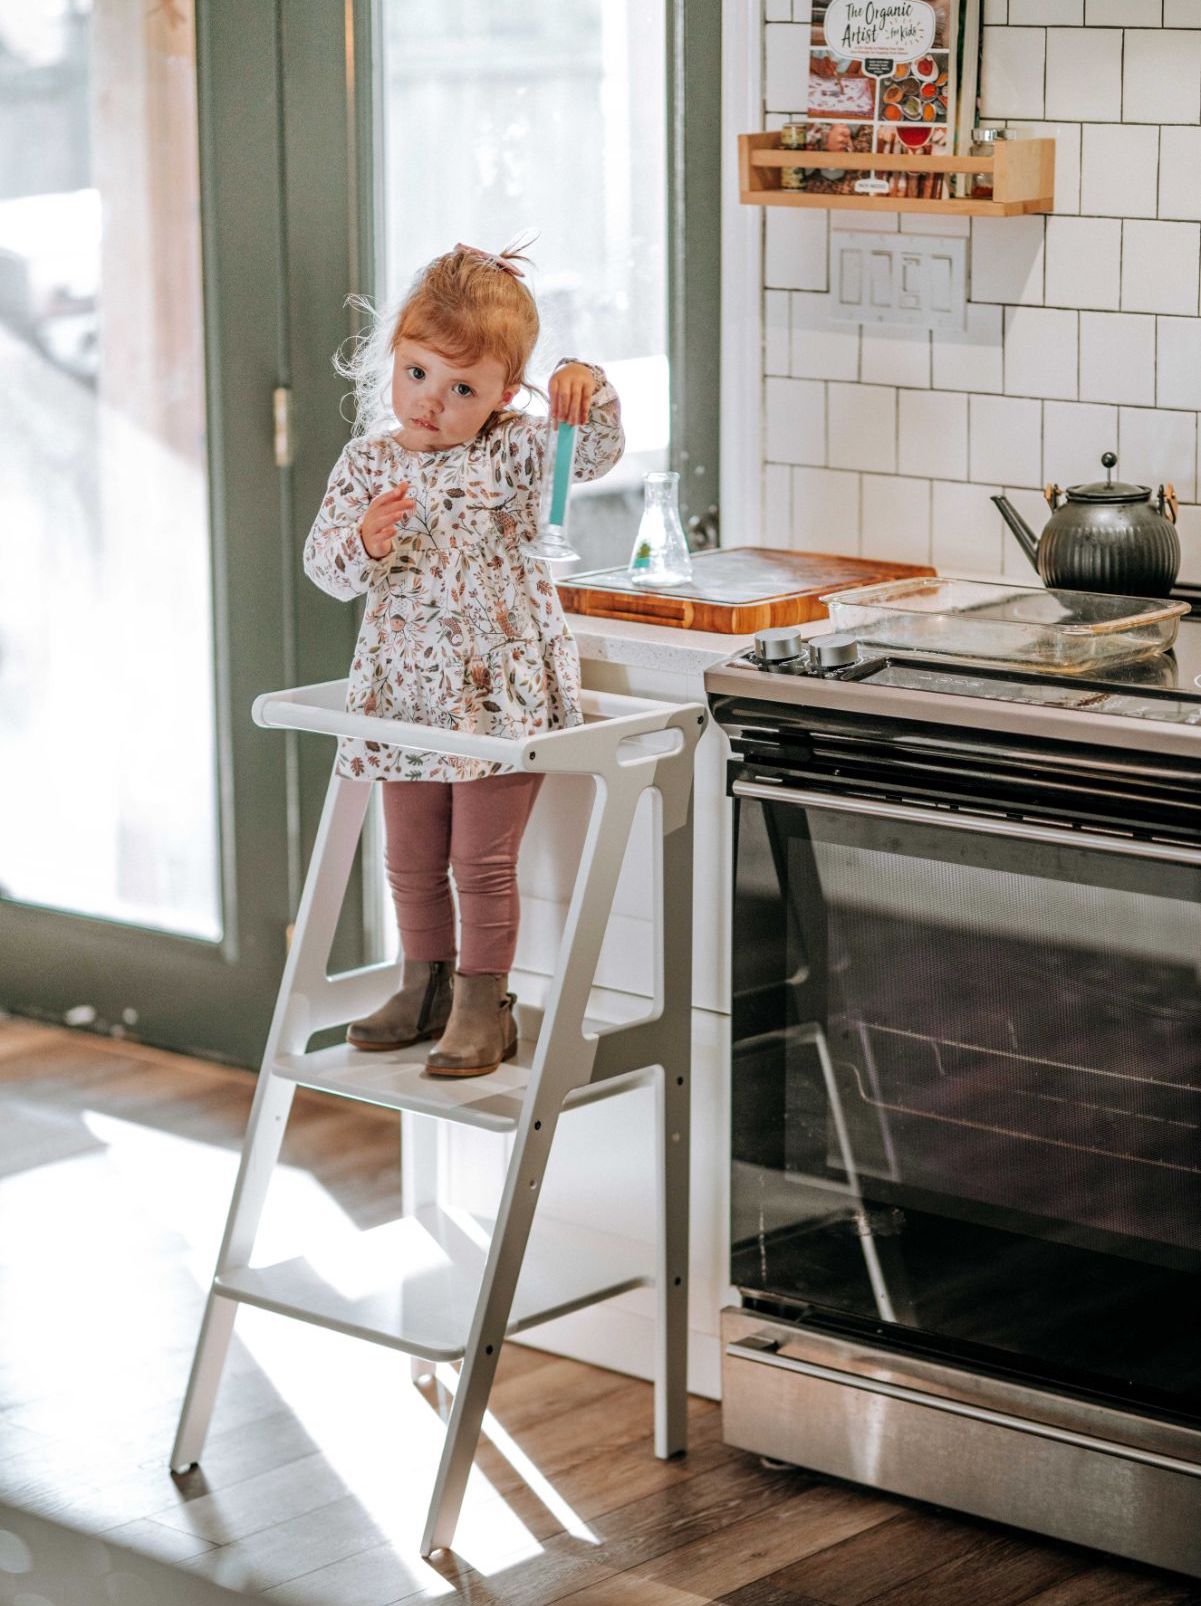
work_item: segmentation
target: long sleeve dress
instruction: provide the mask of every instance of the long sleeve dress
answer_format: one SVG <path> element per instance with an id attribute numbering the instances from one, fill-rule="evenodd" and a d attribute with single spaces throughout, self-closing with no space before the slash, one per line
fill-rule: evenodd
<path id="1" fill-rule="evenodd" d="M 525 555 L 524 543 L 536 535 L 547 425 L 518 412 L 501 412 L 470 442 L 442 450 L 409 452 L 390 433 L 352 440 L 342 452 L 304 549 L 305 574 L 330 595 L 347 601 L 365 593 L 366 603 L 349 678 L 346 710 L 444 729 L 507 737 L 535 734 L 581 723 L 579 657 L 547 566 Z M 338 773 L 364 779 L 459 781 L 499 773 L 504 766 L 466 757 L 408 750 L 345 737 L 338 743 Z M 579 429 L 573 478 L 597 479 L 619 460 L 624 446 L 618 398 L 601 370 L 593 369 L 597 384 L 586 423 Z M 386 558 L 372 560 L 362 545 L 358 526 L 372 498 L 404 481 L 417 504 Z"/>

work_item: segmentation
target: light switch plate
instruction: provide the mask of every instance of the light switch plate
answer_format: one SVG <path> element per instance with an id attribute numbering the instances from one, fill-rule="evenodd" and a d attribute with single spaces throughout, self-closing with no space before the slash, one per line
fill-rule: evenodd
<path id="1" fill-rule="evenodd" d="M 963 237 L 830 230 L 830 317 L 837 321 L 890 324 L 933 329 L 964 329 L 966 325 L 966 241 Z"/>

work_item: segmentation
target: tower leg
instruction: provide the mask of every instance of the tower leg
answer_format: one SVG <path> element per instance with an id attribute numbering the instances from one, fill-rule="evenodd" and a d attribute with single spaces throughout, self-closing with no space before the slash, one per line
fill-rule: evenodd
<path id="1" fill-rule="evenodd" d="M 370 786 L 333 775 L 329 786 L 269 1032 L 217 1265 L 201 1328 L 170 1462 L 173 1471 L 184 1470 L 198 1461 L 206 1437 L 233 1330 L 236 1304 L 221 1296 L 214 1284 L 223 1273 L 249 1263 L 271 1177 L 278 1160 L 296 1084 L 272 1074 L 279 1053 L 302 1052 L 314 1027 L 307 1003 L 325 984 L 325 970 L 370 795 Z"/>

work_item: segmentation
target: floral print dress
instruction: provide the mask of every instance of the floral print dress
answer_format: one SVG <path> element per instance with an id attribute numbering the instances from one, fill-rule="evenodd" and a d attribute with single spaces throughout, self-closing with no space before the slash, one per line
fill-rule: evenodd
<path id="1" fill-rule="evenodd" d="M 304 549 L 304 572 L 328 594 L 346 601 L 365 594 L 366 604 L 349 678 L 347 711 L 444 729 L 507 737 L 530 735 L 581 723 L 579 656 L 547 567 L 524 554 L 524 543 L 536 535 L 547 432 L 546 423 L 516 412 L 501 412 L 470 442 L 442 450 L 410 453 L 390 434 L 355 439 L 341 453 Z M 459 781 L 500 773 L 506 766 L 462 756 L 412 751 L 352 738 L 339 741 L 337 768 L 341 775 L 366 779 Z M 624 444 L 618 398 L 600 369 L 592 368 L 597 384 L 587 422 L 579 428 L 573 479 L 597 479 L 619 460 Z M 405 480 L 416 505 L 386 558 L 372 560 L 359 540 L 359 523 L 373 498 Z"/>

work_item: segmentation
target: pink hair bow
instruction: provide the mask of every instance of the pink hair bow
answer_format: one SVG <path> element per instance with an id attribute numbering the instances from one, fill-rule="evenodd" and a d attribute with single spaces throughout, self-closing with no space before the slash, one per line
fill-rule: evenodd
<path id="1" fill-rule="evenodd" d="M 490 265 L 503 271 L 519 279 L 524 277 L 522 271 L 513 263 L 502 257 L 462 243 L 457 242 L 455 249 L 481 258 Z"/>

